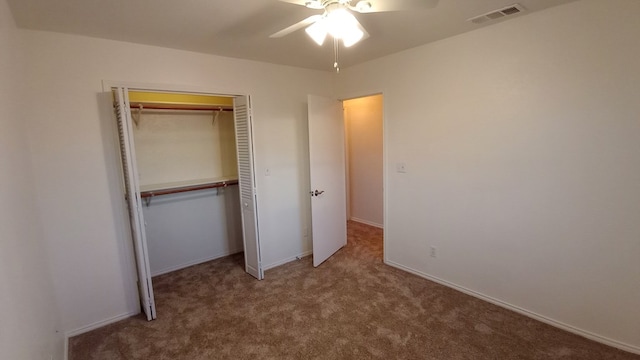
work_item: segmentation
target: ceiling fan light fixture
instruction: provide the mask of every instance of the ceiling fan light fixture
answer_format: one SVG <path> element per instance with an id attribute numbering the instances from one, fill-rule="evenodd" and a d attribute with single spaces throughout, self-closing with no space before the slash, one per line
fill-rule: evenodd
<path id="1" fill-rule="evenodd" d="M 349 47 L 353 45 L 362 39 L 364 35 L 364 31 L 360 27 L 360 25 L 352 13 L 343 8 L 331 10 L 324 19 L 328 33 L 337 39 L 342 39 L 344 46 Z"/>
<path id="2" fill-rule="evenodd" d="M 349 47 L 355 44 L 360 41 L 363 37 L 364 36 L 364 32 L 359 29 L 358 27 L 354 27 L 345 32 L 342 36 L 343 43 L 345 47 Z"/>
<path id="3" fill-rule="evenodd" d="M 309 36 L 315 42 L 320 46 L 322 46 L 325 40 L 328 33 L 324 19 L 320 19 L 320 20 L 309 26 L 304 30 Z"/>
<path id="4" fill-rule="evenodd" d="M 349 47 L 360 41 L 364 36 L 365 32 L 352 13 L 345 8 L 339 8 L 328 11 L 322 18 L 305 28 L 305 31 L 312 40 L 321 47 L 329 34 L 336 39 L 341 39 L 345 47 Z"/>
<path id="5" fill-rule="evenodd" d="M 340 8 L 329 12 L 325 19 L 327 28 L 329 33 L 334 37 L 340 39 L 346 34 L 353 31 L 353 29 L 357 29 L 357 21 L 353 15 L 344 8 Z"/>

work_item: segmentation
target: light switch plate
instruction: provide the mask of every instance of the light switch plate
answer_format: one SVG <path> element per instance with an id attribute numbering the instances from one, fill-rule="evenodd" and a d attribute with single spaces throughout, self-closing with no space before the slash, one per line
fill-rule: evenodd
<path id="1" fill-rule="evenodd" d="M 402 162 L 400 162 L 396 164 L 396 171 L 399 173 L 405 173 L 407 172 L 407 168 L 406 163 Z"/>

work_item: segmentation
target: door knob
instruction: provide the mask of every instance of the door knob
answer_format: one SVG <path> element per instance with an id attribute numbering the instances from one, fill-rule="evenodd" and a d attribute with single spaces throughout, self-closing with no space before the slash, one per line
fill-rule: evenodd
<path id="1" fill-rule="evenodd" d="M 324 191 L 320 191 L 316 190 L 314 191 L 312 191 L 310 192 L 311 196 L 318 196 L 323 193 L 324 193 Z"/>

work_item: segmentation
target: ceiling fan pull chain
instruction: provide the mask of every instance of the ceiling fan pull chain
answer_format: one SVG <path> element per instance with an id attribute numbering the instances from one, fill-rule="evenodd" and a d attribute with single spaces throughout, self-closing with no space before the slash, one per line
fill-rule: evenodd
<path id="1" fill-rule="evenodd" d="M 335 67 L 337 74 L 340 71 L 338 62 L 339 54 L 339 43 L 337 38 L 335 38 L 333 39 L 334 43 L 334 69 Z"/>

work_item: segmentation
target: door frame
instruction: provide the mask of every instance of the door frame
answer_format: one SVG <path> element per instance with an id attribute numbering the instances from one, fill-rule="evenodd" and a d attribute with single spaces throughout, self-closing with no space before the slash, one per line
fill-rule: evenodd
<path id="1" fill-rule="evenodd" d="M 339 102 L 378 95 L 382 95 L 382 128 L 383 136 L 382 140 L 383 152 L 383 173 L 382 177 L 383 187 L 383 230 L 387 228 L 388 210 L 388 193 L 387 189 L 388 179 L 388 151 L 387 142 L 388 144 L 387 119 L 388 119 L 386 102 L 387 92 L 383 90 L 371 90 L 373 91 L 348 93 L 350 94 L 338 98 Z M 383 262 L 388 264 L 387 251 L 387 244 L 386 237 L 383 237 Z M 347 198 L 349 198 L 350 188 L 346 182 Z M 347 176 L 345 182 L 348 180 L 348 169 L 345 168 Z M 347 145 L 347 139 L 345 135 L 345 148 Z M 350 212 L 347 207 L 347 213 L 350 218 Z M 349 164 L 347 158 L 346 167 Z"/>
<path id="2" fill-rule="evenodd" d="M 120 243 L 120 254 L 127 264 L 129 268 L 124 273 L 128 275 L 126 279 L 126 285 L 132 295 L 128 300 L 130 306 L 140 309 L 140 296 L 137 284 L 138 278 L 135 260 L 133 239 L 129 227 L 129 222 L 126 211 L 122 211 L 126 208 L 125 200 L 121 193 L 121 187 L 118 183 L 118 190 L 110 188 L 111 193 L 118 196 L 112 196 L 112 199 L 118 198 L 121 202 L 112 207 L 118 220 L 116 225 Z M 205 95 L 234 97 L 243 96 L 251 97 L 251 95 L 243 92 L 232 89 L 220 89 L 198 86 L 174 84 L 151 83 L 111 80 L 102 80 L 102 90 L 101 94 L 109 93 L 113 88 L 122 87 L 132 90 L 164 92 L 205 94 Z M 113 142 L 114 150 L 109 156 L 113 155 L 119 152 L 117 131 L 114 126 L 105 127 L 111 131 L 114 138 Z M 118 155 L 114 165 L 107 170 L 119 174 L 118 179 L 122 180 L 122 169 L 120 163 L 120 158 Z M 104 115 L 108 121 L 113 121 L 113 110 L 110 102 L 108 107 L 109 113 Z M 258 223 L 255 229 L 259 237 L 260 229 Z M 106 100 L 99 96 L 99 100 L 106 101 Z M 258 213 L 258 209 L 256 207 L 256 217 Z M 254 148 L 254 160 L 255 158 L 255 146 Z"/>

